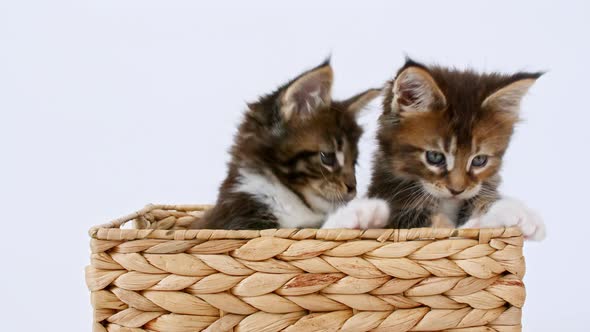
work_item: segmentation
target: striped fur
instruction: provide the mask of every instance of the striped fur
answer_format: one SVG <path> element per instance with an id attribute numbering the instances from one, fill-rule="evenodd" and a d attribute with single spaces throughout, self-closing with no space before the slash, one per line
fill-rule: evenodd
<path id="1" fill-rule="evenodd" d="M 306 72 L 254 103 L 250 104 L 236 135 L 228 168 L 228 174 L 220 188 L 216 206 L 205 216 L 204 222 L 194 227 L 221 229 L 251 229 L 317 227 L 325 220 L 326 215 L 356 195 L 355 165 L 358 154 L 357 146 L 362 130 L 355 119 L 358 111 L 379 94 L 380 90 L 369 90 L 344 101 L 331 101 L 332 70 L 328 62 Z"/>
<path id="2" fill-rule="evenodd" d="M 519 118 L 518 111 L 520 101 L 532 83 L 539 77 L 540 73 L 519 73 L 511 75 L 495 74 L 479 74 L 472 71 L 463 71 L 435 66 L 427 66 L 408 60 L 404 67 L 400 69 L 395 79 L 386 84 L 383 108 L 377 136 L 379 147 L 375 157 L 371 184 L 368 193 L 369 197 L 383 199 L 388 203 L 390 208 L 389 227 L 400 228 L 423 227 L 432 225 L 433 220 L 443 220 L 450 226 L 460 226 L 469 219 L 483 214 L 500 196 L 497 189 L 500 182 L 499 171 L 515 125 Z M 426 151 L 433 151 L 443 155 L 445 162 L 439 165 L 430 163 Z M 483 154 L 487 159 L 483 166 L 476 167 L 473 160 Z"/>

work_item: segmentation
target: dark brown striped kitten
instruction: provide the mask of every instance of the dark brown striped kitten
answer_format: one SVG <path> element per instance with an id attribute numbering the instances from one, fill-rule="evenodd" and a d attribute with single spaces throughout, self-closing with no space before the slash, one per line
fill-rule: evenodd
<path id="1" fill-rule="evenodd" d="M 356 121 L 357 113 L 379 94 L 380 90 L 369 90 L 344 101 L 331 101 L 333 74 L 331 66 L 327 62 L 306 72 L 254 103 L 250 104 L 236 136 L 231 152 L 228 174 L 220 189 L 216 206 L 205 216 L 205 220 L 194 227 L 220 229 L 256 229 L 318 227 L 330 212 L 351 199 L 356 195 L 355 165 L 358 153 L 357 144 L 363 131 Z"/>
<path id="2" fill-rule="evenodd" d="M 536 214 L 517 201 L 501 197 L 497 190 L 500 180 L 499 172 L 504 154 L 509 144 L 515 124 L 519 119 L 520 101 L 541 73 L 479 74 L 472 71 L 463 71 L 435 66 L 427 66 L 408 60 L 395 78 L 387 84 L 384 93 L 383 113 L 379 120 L 379 128 L 377 136 L 379 147 L 374 159 L 374 167 L 368 197 L 386 200 L 390 211 L 387 227 L 404 228 L 432 226 L 433 220 L 442 221 L 450 226 L 486 227 L 519 225 L 530 238 L 540 239 L 544 236 L 543 224 Z"/>

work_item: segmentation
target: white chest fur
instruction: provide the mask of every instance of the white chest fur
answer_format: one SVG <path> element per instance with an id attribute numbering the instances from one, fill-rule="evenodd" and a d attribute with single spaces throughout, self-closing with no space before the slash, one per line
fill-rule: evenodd
<path id="1" fill-rule="evenodd" d="M 439 203 L 438 209 L 439 211 L 437 212 L 441 213 L 447 217 L 452 223 L 456 224 L 459 211 L 460 208 L 463 201 L 451 199 L 441 199 Z"/>
<path id="2" fill-rule="evenodd" d="M 276 216 L 281 227 L 288 228 L 318 227 L 325 219 L 325 214 L 315 212 L 305 205 L 301 199 L 272 175 L 261 174 L 242 169 L 239 169 L 239 184 L 234 189 L 235 192 L 242 192 L 252 194 L 258 200 L 269 207 L 274 215 Z"/>

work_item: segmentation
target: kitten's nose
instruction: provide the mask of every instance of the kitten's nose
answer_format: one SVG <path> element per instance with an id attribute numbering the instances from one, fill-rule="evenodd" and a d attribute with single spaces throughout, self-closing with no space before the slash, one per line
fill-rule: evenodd
<path id="1" fill-rule="evenodd" d="M 451 194 L 456 196 L 457 195 L 458 195 L 465 191 L 465 188 L 458 190 L 448 187 L 447 187 Z"/>

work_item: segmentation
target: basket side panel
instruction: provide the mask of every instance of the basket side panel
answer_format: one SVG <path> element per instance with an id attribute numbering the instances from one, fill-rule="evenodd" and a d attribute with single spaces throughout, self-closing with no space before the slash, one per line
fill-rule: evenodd
<path id="1" fill-rule="evenodd" d="M 354 331 L 383 330 L 424 331 L 477 328 L 492 331 L 520 330 L 521 311 L 525 298 L 525 289 L 522 280 L 525 271 L 521 236 L 490 236 L 488 232 L 485 239 L 467 238 L 435 238 L 401 242 L 378 239 L 320 240 L 308 237 L 297 239 L 290 237 L 221 238 L 213 236 L 209 239 L 152 239 L 148 238 L 125 240 L 123 236 L 114 236 L 112 240 L 93 239 L 91 264 L 85 272 L 94 311 L 94 331 L 221 331 L 225 330 L 248 331 L 303 331 L 339 328 Z"/>

